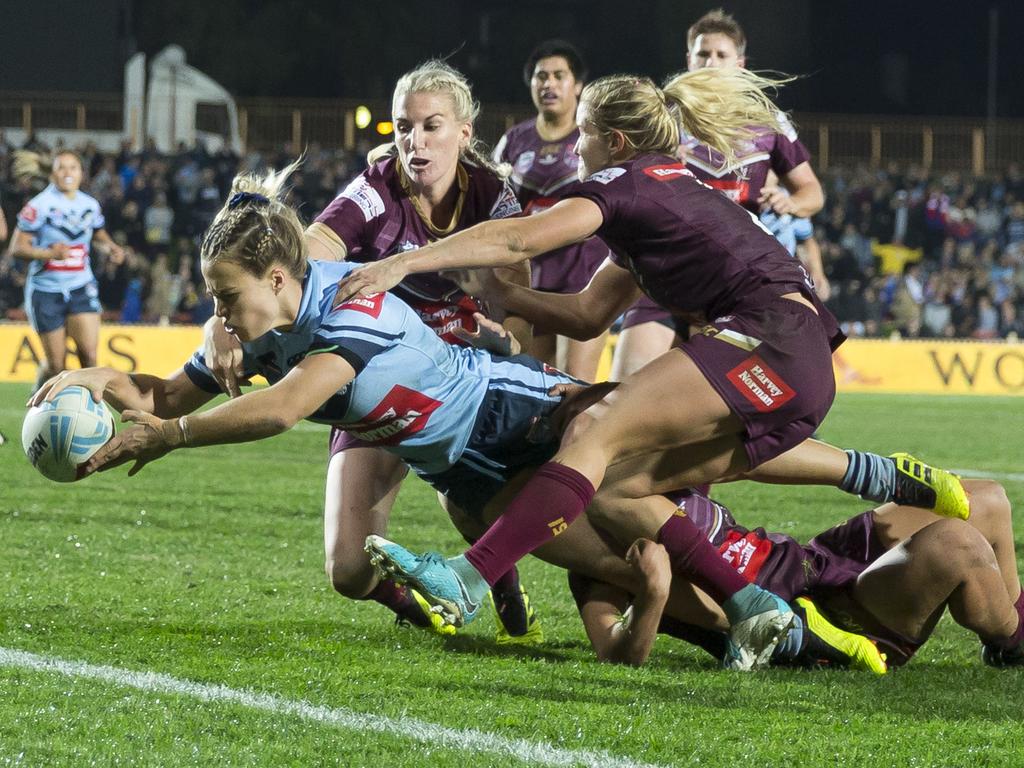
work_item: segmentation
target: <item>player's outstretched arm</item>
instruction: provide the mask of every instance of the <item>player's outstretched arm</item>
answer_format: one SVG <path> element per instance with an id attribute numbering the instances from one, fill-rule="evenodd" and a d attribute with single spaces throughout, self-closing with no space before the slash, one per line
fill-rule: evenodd
<path id="1" fill-rule="evenodd" d="M 118 411 L 132 410 L 153 414 L 160 418 L 171 418 L 192 412 L 210 400 L 214 396 L 194 385 L 181 368 L 166 378 L 143 374 L 126 373 L 109 367 L 96 367 L 64 371 L 45 382 L 28 402 L 28 406 L 36 406 L 45 401 L 52 401 L 61 391 L 71 386 L 81 386 L 89 390 L 96 402 L 104 400 Z"/>
<path id="2" fill-rule="evenodd" d="M 107 470 L 131 461 L 136 462 L 128 474 L 134 475 L 147 463 L 177 448 L 252 441 L 272 436 L 288 430 L 297 422 L 315 412 L 318 407 L 355 378 L 356 372 L 347 361 L 336 355 L 326 353 L 311 356 L 292 369 L 282 380 L 268 388 L 250 392 L 207 411 L 174 419 L 162 420 L 152 415 L 129 409 L 122 413 L 122 420 L 132 422 L 132 426 L 120 432 L 89 459 L 85 466 L 84 474 Z"/>
<path id="3" fill-rule="evenodd" d="M 478 267 L 499 267 L 515 264 L 552 250 L 584 240 L 594 234 L 603 222 L 602 212 L 594 202 L 580 198 L 572 198 L 561 201 L 549 209 L 535 215 L 487 221 L 451 235 L 422 248 L 393 255 L 385 259 L 367 264 L 355 270 L 340 281 L 335 307 L 358 295 L 370 295 L 389 290 L 410 274 Z"/>
<path id="4" fill-rule="evenodd" d="M 584 290 L 576 294 L 556 294 L 533 290 L 524 286 L 501 282 L 496 286 L 494 299 L 502 303 L 508 311 L 530 320 L 539 332 L 560 334 L 578 340 L 594 339 L 609 328 L 618 316 L 640 296 L 640 290 L 630 272 L 608 260 L 598 271 Z"/>

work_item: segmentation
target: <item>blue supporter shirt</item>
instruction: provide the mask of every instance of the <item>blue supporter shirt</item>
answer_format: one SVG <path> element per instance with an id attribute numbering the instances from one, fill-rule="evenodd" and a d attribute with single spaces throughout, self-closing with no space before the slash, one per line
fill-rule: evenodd
<path id="1" fill-rule="evenodd" d="M 33 260 L 29 264 L 26 285 L 26 294 L 34 290 L 56 293 L 66 293 L 91 283 L 94 279 L 90 261 L 91 242 L 94 232 L 105 227 L 105 221 L 97 200 L 79 190 L 69 199 L 51 183 L 25 205 L 17 217 L 17 229 L 33 234 L 33 247 L 45 249 L 56 243 L 65 243 L 71 247 L 68 257 L 60 261 Z"/>
<path id="2" fill-rule="evenodd" d="M 255 340 L 243 343 L 243 366 L 247 375 L 261 374 L 271 383 L 277 382 L 306 357 L 313 354 L 338 354 L 351 364 L 357 373 L 355 380 L 335 394 L 308 418 L 313 421 L 339 426 L 364 442 L 381 446 L 400 457 L 419 474 L 438 473 L 451 467 L 465 451 L 489 386 L 504 389 L 529 388 L 531 396 L 547 399 L 545 387 L 557 381 L 527 383 L 509 379 L 504 372 L 509 365 L 503 357 L 494 359 L 482 350 L 452 345 L 441 340 L 404 301 L 389 293 L 358 297 L 332 310 L 338 281 L 356 266 L 349 262 L 309 262 L 297 319 L 291 331 L 273 330 Z M 195 385 L 211 393 L 220 391 L 198 350 L 185 365 L 185 372 Z"/>

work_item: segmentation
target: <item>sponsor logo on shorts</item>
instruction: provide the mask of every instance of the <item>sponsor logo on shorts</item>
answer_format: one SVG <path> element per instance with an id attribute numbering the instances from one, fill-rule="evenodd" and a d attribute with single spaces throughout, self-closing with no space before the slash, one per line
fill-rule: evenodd
<path id="1" fill-rule="evenodd" d="M 773 543 L 769 540 L 761 538 L 754 532 L 749 532 L 742 534 L 737 531 L 731 531 L 719 548 L 720 555 L 726 562 L 749 581 L 753 582 L 767 559 L 773 547 Z"/>
<path id="2" fill-rule="evenodd" d="M 776 410 L 795 396 L 796 392 L 756 355 L 755 354 L 727 373 L 727 378 L 755 407 L 759 412 L 770 412 Z"/>
<path id="3" fill-rule="evenodd" d="M 338 306 L 336 310 L 352 310 L 364 313 L 376 319 L 379 318 L 385 299 L 386 294 L 382 292 L 373 294 L 366 296 L 357 296 Z"/>
<path id="4" fill-rule="evenodd" d="M 425 428 L 431 415 L 443 403 L 424 394 L 396 384 L 374 409 L 358 422 L 343 426 L 343 429 L 355 437 L 368 443 L 387 445 L 396 444 Z"/>
<path id="5" fill-rule="evenodd" d="M 693 174 L 681 163 L 675 163 L 673 164 L 666 164 L 647 167 L 643 171 L 646 175 L 659 181 L 669 181 L 680 176 L 693 177 Z"/>

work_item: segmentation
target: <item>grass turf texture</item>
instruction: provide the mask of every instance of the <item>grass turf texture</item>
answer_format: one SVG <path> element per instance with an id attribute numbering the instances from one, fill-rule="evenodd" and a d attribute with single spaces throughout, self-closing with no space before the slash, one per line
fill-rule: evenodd
<path id="1" fill-rule="evenodd" d="M 32 470 L 21 450 L 19 436 L 25 385 L 0 385 L 0 427 L 10 441 L 0 449 L 0 647 L 279 696 L 320 706 L 423 721 L 663 765 L 1021 765 L 1024 730 L 1020 718 L 1024 673 L 982 667 L 976 639 L 944 617 L 933 638 L 909 666 L 881 680 L 857 673 L 777 671 L 748 676 L 718 672 L 710 659 L 670 638 L 659 638 L 648 666 L 640 670 L 597 664 L 590 652 L 560 571 L 528 558 L 521 567 L 549 641 L 540 651 L 510 650 L 493 645 L 493 621 L 488 615 L 449 640 L 394 626 L 385 608 L 335 596 L 322 573 L 321 516 L 327 431 L 306 425 L 270 441 L 176 452 L 128 480 L 124 467 L 68 487 L 50 483 Z M 0 765 L 301 765 L 476 766 L 516 764 L 505 754 L 464 752 L 382 732 L 365 732 L 244 707 L 5 666 L 0 669 Z M 820 435 L 833 443 L 880 451 L 908 450 L 936 464 L 1018 475 L 1004 482 L 1012 500 L 1023 505 L 1024 410 L 1019 399 L 847 396 L 839 398 Z M 806 537 L 863 509 L 866 504 L 833 490 L 735 484 L 715 492 L 743 522 Z M 407 545 L 455 553 L 463 547 L 426 485 L 409 479 L 402 491 L 389 533 Z"/>

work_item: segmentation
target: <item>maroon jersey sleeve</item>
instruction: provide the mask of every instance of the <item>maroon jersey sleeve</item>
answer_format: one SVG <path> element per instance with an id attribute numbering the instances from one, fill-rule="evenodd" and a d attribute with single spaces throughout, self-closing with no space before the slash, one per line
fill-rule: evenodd
<path id="1" fill-rule="evenodd" d="M 326 226 L 336 234 L 345 245 L 349 255 L 358 255 L 362 248 L 372 242 L 386 218 L 388 196 L 379 163 L 363 172 L 349 183 L 335 199 L 316 217 L 315 221 Z"/>
<path id="2" fill-rule="evenodd" d="M 770 161 L 772 170 L 780 177 L 788 173 L 801 164 L 810 160 L 809 152 L 799 140 L 796 131 L 786 116 L 780 113 L 779 118 L 778 132 L 774 134 L 775 140 L 770 153 Z"/>
<path id="3" fill-rule="evenodd" d="M 598 206 L 605 222 L 612 220 L 623 213 L 633 198 L 633 183 L 626 169 L 618 166 L 612 166 L 592 174 L 583 181 L 569 186 L 564 194 L 563 199 L 578 197 L 589 200 Z M 608 255 L 617 266 L 626 267 L 624 261 L 612 250 Z"/>

